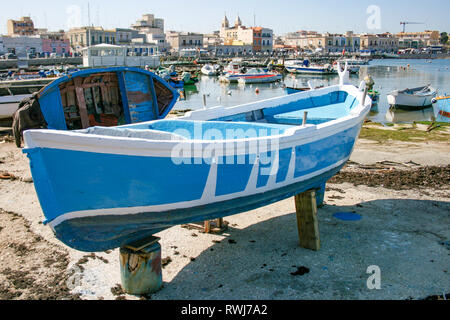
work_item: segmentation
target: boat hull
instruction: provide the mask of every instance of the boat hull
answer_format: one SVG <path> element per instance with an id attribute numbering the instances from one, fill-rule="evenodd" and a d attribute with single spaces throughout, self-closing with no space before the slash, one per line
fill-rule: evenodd
<path id="1" fill-rule="evenodd" d="M 271 83 L 279 81 L 283 78 L 282 77 L 281 75 L 275 75 L 273 76 L 258 76 L 250 77 L 252 76 L 247 77 L 243 77 L 238 79 L 238 83 L 245 84 L 264 83 Z"/>
<path id="2" fill-rule="evenodd" d="M 432 100 L 436 94 L 435 92 L 425 95 L 420 95 L 408 94 L 400 92 L 393 92 L 387 95 L 387 100 L 390 105 L 405 109 L 421 109 L 430 107 L 432 104 Z"/>
<path id="3" fill-rule="evenodd" d="M 57 238 L 74 249 L 89 252 L 103 251 L 121 246 L 131 241 L 145 237 L 175 225 L 227 216 L 259 207 L 284 199 L 312 188 L 323 189 L 326 181 L 339 171 L 349 158 L 362 125 L 362 119 L 356 119 L 337 131 L 322 134 L 311 132 L 310 140 L 297 139 L 279 140 L 279 149 L 272 152 L 276 160 L 268 165 L 263 163 L 264 153 L 255 154 L 245 153 L 244 164 L 228 164 L 228 156 L 203 162 L 192 158 L 181 164 L 170 157 L 153 156 L 154 148 L 144 147 L 132 156 L 123 149 L 112 151 L 111 145 L 98 141 L 77 151 L 60 147 L 65 143 L 61 141 L 39 143 L 31 137 L 39 133 L 31 131 L 25 133 L 28 148 L 24 150 L 28 155 L 38 197 L 49 224 L 53 229 Z M 78 140 L 76 149 L 84 144 Z M 264 173 L 264 168 L 271 173 Z M 130 146 L 133 150 L 138 146 Z"/>
<path id="4" fill-rule="evenodd" d="M 299 74 L 303 74 L 322 75 L 328 75 L 337 74 L 337 72 L 333 70 L 330 70 L 326 68 L 320 68 L 300 67 L 290 67 L 286 66 L 286 70 L 291 73 Z"/>
<path id="5" fill-rule="evenodd" d="M 12 117 L 15 112 L 17 110 L 20 103 L 23 99 L 31 97 L 31 95 L 27 95 L 7 96 L 0 96 L 0 119 L 7 119 Z"/>
<path id="6" fill-rule="evenodd" d="M 438 98 L 437 98 L 435 103 L 436 105 L 437 113 L 436 120 L 439 122 L 450 122 L 450 97 L 440 97 Z"/>

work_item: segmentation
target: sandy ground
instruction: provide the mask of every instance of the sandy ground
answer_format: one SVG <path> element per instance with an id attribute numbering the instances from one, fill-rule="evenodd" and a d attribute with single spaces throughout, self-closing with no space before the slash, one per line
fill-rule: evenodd
<path id="1" fill-rule="evenodd" d="M 163 289 L 147 297 L 126 296 L 120 292 L 120 272 L 118 251 L 90 254 L 75 251 L 61 244 L 53 235 L 50 228 L 42 225 L 43 216 L 33 185 L 26 156 L 10 142 L 3 140 L 0 144 L 0 170 L 14 175 L 16 179 L 0 179 L 0 299 L 281 299 L 418 299 L 450 292 L 449 226 L 450 222 L 449 181 L 447 175 L 442 188 L 396 190 L 380 187 L 355 186 L 347 182 L 340 184 L 329 184 L 324 207 L 319 210 L 319 224 L 322 248 L 317 252 L 299 248 L 294 202 L 291 198 L 263 208 L 226 218 L 230 227 L 225 233 L 219 235 L 207 234 L 177 226 L 160 233 L 163 258 L 171 258 L 163 270 Z M 350 160 L 365 165 L 386 161 L 410 164 L 390 170 L 408 170 L 412 163 L 414 168 L 433 165 L 441 166 L 450 165 L 450 146 L 449 142 L 409 143 L 392 142 L 383 145 L 360 139 Z M 372 265 L 380 266 L 381 274 L 381 290 L 367 289 L 367 268 Z M 351 222 L 337 219 L 332 215 L 339 212 L 355 212 L 362 216 L 362 220 Z M 292 275 L 300 267 L 308 272 L 302 275 Z"/>

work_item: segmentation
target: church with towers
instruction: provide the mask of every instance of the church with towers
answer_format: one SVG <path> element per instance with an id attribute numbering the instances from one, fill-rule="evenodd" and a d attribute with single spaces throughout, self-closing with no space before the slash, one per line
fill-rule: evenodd
<path id="1" fill-rule="evenodd" d="M 221 25 L 220 32 L 220 37 L 222 38 L 225 45 L 251 45 L 254 52 L 269 52 L 273 50 L 273 32 L 271 29 L 260 27 L 249 27 L 243 26 L 241 19 L 238 15 L 233 26 L 230 26 L 229 21 L 225 13 L 225 15 Z"/>

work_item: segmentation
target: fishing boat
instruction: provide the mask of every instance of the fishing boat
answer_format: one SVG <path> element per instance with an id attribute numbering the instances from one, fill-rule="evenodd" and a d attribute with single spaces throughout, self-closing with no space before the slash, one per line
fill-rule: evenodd
<path id="1" fill-rule="evenodd" d="M 128 67 L 113 67 L 111 68 L 89 69 L 72 73 L 57 79 L 33 95 L 35 101 L 20 109 L 14 117 L 13 130 L 17 145 L 20 146 L 22 132 L 31 128 L 46 128 L 54 130 L 72 130 L 83 129 L 94 126 L 113 126 L 129 124 L 165 118 L 170 111 L 180 95 L 162 79 L 153 73 L 138 68 Z"/>
<path id="2" fill-rule="evenodd" d="M 409 108 L 414 109 L 431 107 L 432 103 L 432 99 L 436 96 L 436 90 L 429 85 L 411 89 L 405 89 L 400 91 L 396 90 L 388 94 L 387 98 L 389 105 L 403 108 Z"/>
<path id="3" fill-rule="evenodd" d="M 266 70 L 258 68 L 252 68 L 247 71 L 240 73 L 228 73 L 218 78 L 220 82 L 233 83 L 239 82 L 242 83 L 265 83 L 274 82 L 278 81 L 282 79 L 281 75 L 277 73 L 269 72 Z"/>
<path id="4" fill-rule="evenodd" d="M 218 75 L 219 71 L 219 65 L 217 65 L 205 64 L 201 69 L 202 74 L 208 76 L 214 76 Z"/>
<path id="5" fill-rule="evenodd" d="M 24 99 L 31 97 L 31 94 L 27 94 L 23 95 L 14 95 L 0 96 L 0 119 L 7 119 L 12 117 L 14 113 L 18 108 L 20 102 Z"/>
<path id="6" fill-rule="evenodd" d="M 279 81 L 282 79 L 282 75 L 277 73 L 267 72 L 262 69 L 252 68 L 254 69 L 251 69 L 246 73 L 238 78 L 238 83 L 243 84 L 264 83 L 271 83 Z"/>
<path id="7" fill-rule="evenodd" d="M 13 114 L 18 108 L 20 102 L 24 99 L 31 97 L 33 93 L 37 92 L 43 88 L 46 85 L 53 81 L 56 78 L 39 78 L 41 79 L 11 80 L 0 81 L 0 119 L 12 118 Z"/>
<path id="8" fill-rule="evenodd" d="M 301 74 L 324 75 L 328 75 L 337 74 L 337 70 L 334 69 L 332 65 L 328 64 L 324 65 L 314 65 L 309 62 L 309 60 L 300 61 L 296 60 L 285 61 L 285 67 L 288 72 L 297 74 Z"/>
<path id="9" fill-rule="evenodd" d="M 440 96 L 442 97 L 437 97 L 432 100 L 433 104 L 436 105 L 437 110 L 436 114 L 437 112 L 436 120 L 439 122 L 450 122 L 450 96 Z"/>
<path id="10" fill-rule="evenodd" d="M 318 204 L 322 200 L 326 182 L 344 166 L 351 154 L 365 118 L 370 110 L 371 101 L 362 89 L 348 84 L 340 84 L 324 88 L 231 107 L 220 107 L 192 111 L 177 119 L 166 119 L 109 128 L 97 127 L 73 131 L 36 129 L 24 132 L 25 144 L 24 153 L 28 154 L 35 187 L 46 219 L 44 223 L 52 228 L 57 238 L 70 247 L 87 252 L 105 251 L 142 239 L 176 225 L 225 217 L 270 204 L 311 189 L 318 189 Z"/>

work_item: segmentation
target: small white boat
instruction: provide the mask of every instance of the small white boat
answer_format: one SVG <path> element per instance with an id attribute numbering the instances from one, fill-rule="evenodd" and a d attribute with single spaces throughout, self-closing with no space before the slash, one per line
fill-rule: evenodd
<path id="1" fill-rule="evenodd" d="M 203 66 L 201 70 L 202 74 L 206 75 L 207 76 L 214 76 L 218 74 L 219 70 L 219 66 L 217 65 L 216 65 L 207 64 Z"/>
<path id="2" fill-rule="evenodd" d="M 228 73 L 220 77 L 219 82 L 234 83 L 238 82 L 242 84 L 249 83 L 264 83 L 275 82 L 281 80 L 282 76 L 280 74 L 269 72 L 265 70 L 258 68 L 253 68 L 244 73 Z"/>
<path id="3" fill-rule="evenodd" d="M 436 95 L 436 90 L 429 85 L 411 89 L 399 90 L 392 91 L 387 97 L 388 103 L 392 106 L 404 107 L 413 108 L 423 108 L 432 105 L 432 100 Z"/>
<path id="4" fill-rule="evenodd" d="M 31 94 L 24 94 L 20 95 L 16 95 L 0 96 L 0 119 L 4 119 L 11 118 L 16 110 L 18 109 L 19 104 L 23 99 L 31 97 Z"/>
<path id="5" fill-rule="evenodd" d="M 267 72 L 261 69 L 250 69 L 247 73 L 238 78 L 238 83 L 243 84 L 264 83 L 270 83 L 274 82 L 279 81 L 282 79 L 282 74 Z"/>
<path id="6" fill-rule="evenodd" d="M 347 64 L 347 70 L 352 74 L 358 74 L 360 69 L 361 64 L 354 63 L 354 61 L 349 59 L 345 59 L 343 60 L 339 60 L 343 65 Z M 337 72 L 338 70 L 338 65 L 337 60 L 333 65 L 333 69 Z"/>
<path id="7" fill-rule="evenodd" d="M 295 60 L 285 61 L 285 67 L 287 71 L 291 73 L 302 74 L 326 75 L 337 74 L 337 70 L 334 70 L 333 66 L 329 64 L 323 65 L 316 65 L 310 64 L 309 60 L 301 61 Z"/>

